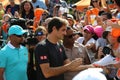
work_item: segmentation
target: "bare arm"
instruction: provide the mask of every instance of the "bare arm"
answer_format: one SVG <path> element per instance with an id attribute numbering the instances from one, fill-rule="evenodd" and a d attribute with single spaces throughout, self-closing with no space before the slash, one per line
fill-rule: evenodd
<path id="1" fill-rule="evenodd" d="M 5 80 L 3 78 L 4 68 L 0 68 L 0 80 Z"/>
<path id="2" fill-rule="evenodd" d="M 91 65 L 81 65 L 78 67 L 70 71 L 73 71 L 71 72 L 76 71 L 80 71 L 90 68 L 94 68 L 94 66 L 90 64 Z"/>
<path id="3" fill-rule="evenodd" d="M 56 67 L 50 67 L 50 64 L 48 63 L 40 64 L 40 67 L 45 77 L 48 78 L 50 77 L 59 75 L 67 71 L 69 71 L 79 66 L 82 62 L 82 60 L 81 59 L 77 59 L 73 61 L 62 66 Z"/>

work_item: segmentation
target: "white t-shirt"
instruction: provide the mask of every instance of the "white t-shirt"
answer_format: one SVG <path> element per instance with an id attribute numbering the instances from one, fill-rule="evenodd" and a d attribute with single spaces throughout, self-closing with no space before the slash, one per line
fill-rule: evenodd
<path id="1" fill-rule="evenodd" d="M 87 49 L 87 50 L 89 54 L 88 55 L 91 61 L 92 64 L 95 60 L 95 54 L 91 49 Z M 89 40 L 85 45 L 85 46 L 91 44 L 91 43 L 95 44 L 96 42 L 97 41 L 93 38 L 89 39 Z M 83 43 L 84 39 L 84 37 L 80 37 L 75 41 L 81 44 Z"/>

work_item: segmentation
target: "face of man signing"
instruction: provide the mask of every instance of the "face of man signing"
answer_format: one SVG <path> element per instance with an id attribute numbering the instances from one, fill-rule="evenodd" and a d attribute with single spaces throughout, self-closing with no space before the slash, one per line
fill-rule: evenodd
<path id="1" fill-rule="evenodd" d="M 55 31 L 57 39 L 62 40 L 66 34 L 66 30 L 67 30 L 65 25 L 63 25 L 58 31 L 56 28 L 56 33 Z"/>

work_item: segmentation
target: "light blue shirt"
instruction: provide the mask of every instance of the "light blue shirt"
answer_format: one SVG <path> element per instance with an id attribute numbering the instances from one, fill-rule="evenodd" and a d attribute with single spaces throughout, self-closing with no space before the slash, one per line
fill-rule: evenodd
<path id="1" fill-rule="evenodd" d="M 28 51 L 26 47 L 22 46 L 19 47 L 21 48 L 15 48 L 9 41 L 8 44 L 0 50 L 0 68 L 4 68 L 4 76 L 6 80 L 28 80 L 27 75 L 27 71 L 28 57 Z"/>
<path id="2" fill-rule="evenodd" d="M 36 2 L 34 4 L 31 0 L 31 2 L 34 8 L 38 8 L 47 9 L 46 4 L 41 0 L 36 0 Z"/>

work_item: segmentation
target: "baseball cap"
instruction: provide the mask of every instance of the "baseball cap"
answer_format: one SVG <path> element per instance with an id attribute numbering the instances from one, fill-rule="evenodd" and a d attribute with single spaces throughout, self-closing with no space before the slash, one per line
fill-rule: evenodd
<path id="1" fill-rule="evenodd" d="M 107 80 L 105 76 L 102 72 L 103 72 L 103 69 L 101 68 L 90 68 L 82 71 L 73 78 L 72 80 Z"/>
<path id="2" fill-rule="evenodd" d="M 38 26 L 38 27 L 35 31 L 35 36 L 41 36 L 45 34 L 47 34 L 47 32 L 46 28 L 42 26 Z"/>
<path id="3" fill-rule="evenodd" d="M 96 26 L 94 29 L 94 31 L 98 37 L 101 37 L 104 30 L 103 30 L 102 26 Z"/>
<path id="4" fill-rule="evenodd" d="M 23 29 L 23 28 L 18 25 L 13 25 L 9 28 L 8 33 L 9 36 L 14 34 L 18 35 L 22 35 L 27 32 L 24 30 Z"/>
<path id="5" fill-rule="evenodd" d="M 90 33 L 94 33 L 94 29 L 92 25 L 87 25 L 82 29 L 85 30 L 86 30 L 90 32 Z"/>
<path id="6" fill-rule="evenodd" d="M 67 19 L 71 19 L 74 20 L 74 18 L 71 14 L 67 14 Z"/>

